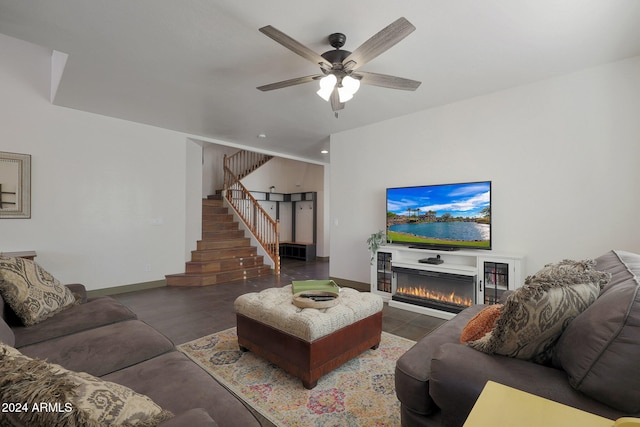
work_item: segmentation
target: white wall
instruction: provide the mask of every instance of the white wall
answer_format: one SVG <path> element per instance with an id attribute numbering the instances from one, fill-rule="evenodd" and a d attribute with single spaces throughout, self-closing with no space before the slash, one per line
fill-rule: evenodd
<path id="1" fill-rule="evenodd" d="M 203 161 L 205 154 L 203 144 L 200 140 L 187 139 L 185 149 L 186 149 L 185 170 L 186 175 L 185 180 L 185 222 L 184 226 L 185 232 L 185 242 L 184 259 L 191 261 L 191 251 L 197 250 L 197 241 L 202 239 L 202 198 L 204 184 L 202 180 L 204 173 Z M 175 271 L 175 274 L 184 271 L 183 269 Z"/>
<path id="2" fill-rule="evenodd" d="M 83 282 L 90 290 L 163 279 L 165 274 L 183 272 L 185 256 L 196 231 L 189 225 L 195 212 L 199 217 L 200 187 L 196 187 L 195 196 L 187 191 L 187 170 L 193 167 L 200 178 L 201 154 L 183 134 L 52 105 L 49 101 L 51 51 L 0 34 L 0 151 L 32 154 L 32 219 L 0 219 L 0 251 L 36 250 L 38 254 L 36 261 L 64 283 Z"/>
<path id="3" fill-rule="evenodd" d="M 364 282 L 370 281 L 369 262 L 366 240 L 370 234 L 385 227 L 385 189 L 389 187 L 484 180 L 493 180 L 493 251 L 526 255 L 526 274 L 532 274 L 544 264 L 567 258 L 577 259 L 595 257 L 610 249 L 624 249 L 640 253 L 640 233 L 637 223 L 640 210 L 640 166 L 640 57 L 628 60 L 456 103 L 333 135 L 331 139 L 331 276 Z M 419 90 L 429 90 L 427 81 Z"/>
<path id="4" fill-rule="evenodd" d="M 225 155 L 231 155 L 240 150 L 236 148 L 213 143 L 209 143 L 203 142 L 203 163 L 202 186 L 202 197 L 205 198 L 209 195 L 213 195 L 218 190 L 223 189 L 224 183 L 224 170 L 223 168 Z"/>
<path id="5" fill-rule="evenodd" d="M 293 193 L 316 191 L 323 191 L 323 166 L 315 164 L 279 157 L 275 157 L 268 162 L 253 173 L 249 175 L 242 180 L 243 184 L 251 191 L 269 191 L 271 186 L 275 186 L 275 192 L 288 194 Z"/>

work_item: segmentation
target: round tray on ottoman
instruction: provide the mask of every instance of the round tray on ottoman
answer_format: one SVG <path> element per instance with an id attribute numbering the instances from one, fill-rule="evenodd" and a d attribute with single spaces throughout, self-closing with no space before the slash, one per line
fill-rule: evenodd
<path id="1" fill-rule="evenodd" d="M 333 307 L 340 302 L 340 297 L 339 293 L 326 291 L 303 291 L 293 295 L 292 301 L 295 306 L 302 308 L 312 308 L 321 309 Z M 319 297 L 317 301 L 314 297 Z"/>

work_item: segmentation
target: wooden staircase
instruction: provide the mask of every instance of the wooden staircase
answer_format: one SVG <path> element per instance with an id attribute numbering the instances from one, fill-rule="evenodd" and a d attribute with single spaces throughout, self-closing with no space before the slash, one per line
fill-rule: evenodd
<path id="1" fill-rule="evenodd" d="M 279 232 L 279 221 L 271 217 L 262 207 L 247 188 L 241 183 L 241 178 L 252 172 L 270 160 L 271 156 L 242 150 L 231 156 L 224 156 L 224 197 L 228 204 L 242 220 L 256 240 L 261 246 L 265 253 L 273 262 L 275 275 L 280 275 Z"/>
<path id="2" fill-rule="evenodd" d="M 239 224 L 233 220 L 233 216 L 228 210 L 220 196 L 209 196 L 213 198 L 203 199 L 202 216 L 202 240 L 197 242 L 197 249 L 191 253 L 191 261 L 187 262 L 185 273 L 166 275 L 167 286 L 205 286 L 273 274 L 271 267 L 263 263 L 263 256 L 257 254 L 257 248 L 250 245 L 250 239 L 245 237 L 243 230 L 239 229 Z"/>

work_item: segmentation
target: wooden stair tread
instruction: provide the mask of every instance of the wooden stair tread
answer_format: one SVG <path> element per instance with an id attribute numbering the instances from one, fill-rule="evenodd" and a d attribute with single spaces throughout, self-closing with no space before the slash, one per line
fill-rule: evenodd
<path id="1" fill-rule="evenodd" d="M 273 274 L 271 268 L 265 264 L 261 266 L 244 268 L 245 269 L 226 271 L 222 272 L 193 274 L 187 273 L 182 273 L 166 276 L 168 286 L 205 286 L 242 280 L 249 278 L 258 277 L 266 275 Z"/>
<path id="2" fill-rule="evenodd" d="M 257 254 L 257 248 L 253 246 L 247 246 L 243 247 L 235 247 L 220 249 L 214 249 L 194 251 L 192 253 L 192 261 L 200 261 L 228 259 L 238 258 L 252 256 Z"/>
<path id="3" fill-rule="evenodd" d="M 249 238 L 242 237 L 240 238 L 229 238 L 217 239 L 201 240 L 197 242 L 197 251 L 221 250 L 225 249 L 245 247 L 250 247 L 250 243 L 251 243 Z"/>
<path id="4" fill-rule="evenodd" d="M 225 240 L 237 238 L 245 238 L 243 230 L 233 229 L 226 229 L 222 230 L 216 230 L 204 232 L 201 241 L 207 241 Z"/>
<path id="5" fill-rule="evenodd" d="M 203 223 L 205 224 L 210 222 L 213 223 L 222 221 L 227 222 L 234 222 L 234 220 L 233 216 L 228 214 L 214 213 L 203 213 L 202 218 Z"/>
<path id="6" fill-rule="evenodd" d="M 251 267 L 262 266 L 264 265 L 264 259 L 262 255 L 256 255 L 256 256 L 237 258 L 222 259 L 213 261 L 190 261 L 186 263 L 186 273 L 194 274 L 207 273 L 211 273 L 244 269 Z"/>

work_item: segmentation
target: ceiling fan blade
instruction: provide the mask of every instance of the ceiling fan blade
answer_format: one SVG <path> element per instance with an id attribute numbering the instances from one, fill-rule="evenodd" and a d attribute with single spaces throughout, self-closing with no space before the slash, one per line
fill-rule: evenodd
<path id="1" fill-rule="evenodd" d="M 358 72 L 351 75 L 357 78 L 360 77 L 360 83 L 365 84 L 395 89 L 414 91 L 421 85 L 421 82 L 395 76 L 361 71 Z"/>
<path id="2" fill-rule="evenodd" d="M 323 68 L 331 68 L 331 64 L 328 64 L 324 58 L 315 52 L 289 36 L 270 25 L 258 29 L 259 31 L 285 47 L 304 58 Z"/>
<path id="3" fill-rule="evenodd" d="M 319 75 L 311 75 L 287 80 L 265 85 L 256 88 L 262 91 L 268 91 L 287 87 L 307 83 L 320 78 L 323 76 L 318 74 Z"/>
<path id="4" fill-rule="evenodd" d="M 339 96 L 337 88 L 335 89 L 334 89 L 331 95 L 330 100 L 331 106 L 333 111 L 335 112 L 343 109 L 345 105 L 345 103 L 341 103 L 339 99 Z"/>
<path id="5" fill-rule="evenodd" d="M 343 60 L 344 68 L 354 70 L 367 63 L 399 42 L 416 29 L 406 18 L 401 17 L 374 35 L 357 48 L 347 57 Z"/>

